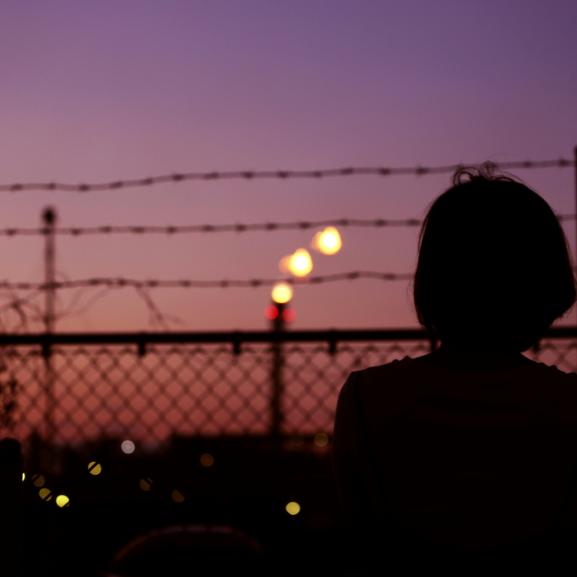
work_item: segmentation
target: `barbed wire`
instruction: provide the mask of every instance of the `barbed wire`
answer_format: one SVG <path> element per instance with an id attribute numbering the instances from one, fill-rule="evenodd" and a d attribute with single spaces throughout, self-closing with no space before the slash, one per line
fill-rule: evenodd
<path id="1" fill-rule="evenodd" d="M 57 311 L 54 315 L 55 322 L 58 322 L 65 318 L 78 317 L 83 317 L 88 310 L 99 301 L 105 298 L 112 292 L 113 288 L 105 285 L 69 287 L 73 289 L 73 293 L 70 297 L 66 307 L 62 306 L 61 297 L 61 293 L 56 293 L 57 303 Z M 152 297 L 146 289 L 135 286 L 134 289 L 137 296 L 144 304 L 149 312 L 149 323 L 151 327 L 163 329 L 169 329 L 170 323 L 183 325 L 183 320 L 179 317 L 162 312 Z M 57 273 L 63 280 L 57 282 L 70 282 L 69 276 L 61 272 Z M 46 314 L 42 311 L 34 320 L 39 321 L 43 321 Z M 36 295 L 44 296 L 45 289 L 36 289 Z M 95 288 L 96 292 L 90 292 Z"/>
<path id="2" fill-rule="evenodd" d="M 93 278 L 73 280 L 61 280 L 50 283 L 18 282 L 0 281 L 0 290 L 9 293 L 10 301 L 0 308 L 0 312 L 4 310 L 16 314 L 20 322 L 17 329 L 27 331 L 30 323 L 43 323 L 44 314 L 40 306 L 34 303 L 34 299 L 39 298 L 48 290 L 71 289 L 75 291 L 68 306 L 55 314 L 55 321 L 74 316 L 82 316 L 98 301 L 107 296 L 115 289 L 128 288 L 133 290 L 148 310 L 150 327 L 170 331 L 174 325 L 184 326 L 183 318 L 162 311 L 151 294 L 152 289 L 235 288 L 251 288 L 268 287 L 282 281 L 292 285 L 318 284 L 361 279 L 374 279 L 384 281 L 412 280 L 413 274 L 382 273 L 371 271 L 354 271 L 351 272 L 305 278 L 268 279 L 262 278 L 249 279 L 195 280 L 187 279 L 165 280 L 153 279 L 139 280 L 120 277 L 104 278 Z M 29 291 L 28 296 L 21 298 L 15 296 L 20 291 Z M 1 321 L 0 326 L 6 332 L 12 332 Z M 82 302 L 92 289 L 98 290 Z"/>
<path id="3" fill-rule="evenodd" d="M 17 296 L 15 289 L 5 289 L 7 294 L 0 294 L 0 300 L 7 301 L 0 305 L 0 331 L 13 333 L 27 330 L 30 322 L 42 321 L 44 313 L 41 308 L 34 302 L 37 297 L 43 296 L 43 291 L 36 289 L 32 289 L 24 296 Z M 13 316 L 16 320 L 16 323 L 11 323 Z"/>
<path id="4" fill-rule="evenodd" d="M 187 172 L 95 183 L 33 182 L 18 182 L 0 185 L 0 192 L 45 191 L 78 192 L 86 192 L 107 191 L 140 187 L 147 187 L 169 183 L 179 183 L 190 181 L 239 180 L 272 179 L 282 180 L 293 179 L 318 179 L 329 177 L 374 176 L 383 177 L 397 175 L 410 175 L 421 176 L 454 172 L 472 165 L 466 164 L 452 164 L 454 165 L 434 166 L 388 167 L 384 166 L 357 166 L 322 169 L 296 170 L 248 170 L 224 171 Z M 573 160 L 561 158 L 555 160 L 535 160 L 513 161 L 498 163 L 486 163 L 497 169 L 530 169 L 570 167 L 576 165 Z"/>
<path id="5" fill-rule="evenodd" d="M 50 231 L 57 235 L 70 236 L 129 234 L 133 235 L 162 234 L 169 236 L 177 234 L 188 234 L 264 232 L 271 232 L 291 230 L 307 230 L 331 226 L 335 226 L 343 228 L 352 227 L 364 228 L 417 227 L 422 224 L 422 220 L 417 218 L 397 219 L 361 219 L 340 218 L 311 221 L 240 223 L 181 225 L 102 225 L 90 227 L 60 227 Z M 0 236 L 12 237 L 45 235 L 50 232 L 46 227 L 36 228 L 11 228 L 0 228 Z M 577 219 L 577 214 L 557 214 L 558 221 L 569 221 Z"/>
<path id="6" fill-rule="evenodd" d="M 140 280 L 121 277 L 104 277 L 59 281 L 51 283 L 18 282 L 0 281 L 0 290 L 53 290 L 94 287 L 150 289 L 171 288 L 183 288 L 187 289 L 196 288 L 254 288 L 272 286 L 279 282 L 285 282 L 291 285 L 306 285 L 366 279 L 386 281 L 394 281 L 409 280 L 413 278 L 413 273 L 394 273 L 370 271 L 354 271 L 327 275 L 312 276 L 307 278 L 268 278 L 207 280 L 179 279 L 170 280 L 150 279 Z"/>
<path id="7" fill-rule="evenodd" d="M 34 302 L 44 298 L 46 287 L 40 285 L 34 290 L 28 290 L 26 295 L 22 297 L 16 296 L 26 291 L 19 287 L 22 292 L 12 287 L 3 294 L 0 293 L 0 301 L 5 298 L 7 302 L 0 304 L 0 331 L 13 334 L 21 332 L 28 332 L 32 325 L 44 325 L 45 313 L 41 303 Z M 62 306 L 61 293 L 56 294 L 59 306 L 54 315 L 54 321 L 59 322 L 66 318 L 81 317 L 99 301 L 112 293 L 113 286 L 85 286 L 73 287 L 73 293 L 66 306 Z M 163 312 L 154 300 L 148 288 L 133 286 L 136 295 L 142 301 L 149 313 L 149 326 L 154 329 L 169 330 L 176 325 L 181 326 L 185 324 L 181 317 Z M 0 354 L 0 374 L 2 365 Z"/>
<path id="8" fill-rule="evenodd" d="M 381 228 L 386 227 L 418 227 L 422 221 L 414 218 L 406 219 L 361 219 L 339 218 L 314 221 L 273 222 L 183 225 L 167 225 L 163 226 L 151 225 L 102 225 L 91 227 L 60 227 L 54 229 L 53 234 L 73 236 L 113 234 L 164 234 L 169 235 L 187 233 L 224 233 L 228 232 L 239 233 L 260 231 L 265 232 L 272 232 L 286 230 L 306 230 L 330 226 L 349 227 Z M 12 237 L 22 235 L 46 235 L 50 231 L 46 227 L 38 228 L 17 228 L 11 227 L 0 229 L 0 236 Z"/>

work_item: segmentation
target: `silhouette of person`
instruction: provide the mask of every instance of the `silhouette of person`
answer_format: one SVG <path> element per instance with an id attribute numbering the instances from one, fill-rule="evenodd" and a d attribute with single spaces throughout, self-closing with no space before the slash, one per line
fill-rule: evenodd
<path id="1" fill-rule="evenodd" d="M 577 459 L 577 375 L 527 358 L 523 352 L 536 345 L 553 322 L 571 309 L 577 294 L 565 235 L 551 208 L 541 196 L 512 177 L 494 174 L 489 164 L 455 173 L 453 186 L 437 198 L 430 207 L 421 230 L 413 293 L 418 320 L 441 345 L 435 352 L 414 358 L 405 358 L 351 373 L 340 391 L 334 425 L 333 460 L 344 528 L 344 546 L 351 575 L 410 574 L 426 568 L 462 575 L 514 572 L 539 566 L 550 574 L 554 563 L 575 562 L 569 551 L 577 520 L 574 491 Z"/>

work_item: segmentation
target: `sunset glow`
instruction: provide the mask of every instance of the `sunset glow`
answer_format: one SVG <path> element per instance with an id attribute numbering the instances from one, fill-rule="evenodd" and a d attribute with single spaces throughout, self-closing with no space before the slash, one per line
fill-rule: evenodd
<path id="1" fill-rule="evenodd" d="M 514 0 L 499 7 L 499 18 L 476 2 L 360 3 L 344 0 L 327 3 L 294 2 L 190 3 L 120 3 L 107 0 L 86 3 L 56 2 L 10 3 L 4 7 L 0 30 L 4 44 L 0 58 L 6 79 L 1 110 L 3 165 L 0 183 L 44 182 L 93 183 L 140 179 L 144 185 L 78 193 L 46 190 L 3 193 L 0 228 L 36 227 L 46 206 L 54 206 L 61 227 L 158 226 L 201 226 L 195 234 L 120 234 L 61 235 L 56 238 L 56 266 L 61 279 L 115 278 L 206 281 L 268 279 L 275 276 L 279 259 L 309 245 L 316 231 L 314 270 L 306 257 L 296 274 L 324 275 L 359 270 L 412 273 L 418 240 L 418 227 L 340 227 L 338 219 L 420 219 L 433 198 L 449 185 L 451 174 L 387 175 L 387 168 L 567 157 L 572 158 L 577 120 L 574 68 L 576 3 L 566 1 L 554 11 L 544 2 Z M 157 288 L 141 292 L 129 288 L 58 290 L 57 331 L 150 330 L 156 321 L 150 307 L 155 305 L 173 330 L 254 330 L 268 326 L 262 311 L 271 287 L 239 288 L 223 283 L 220 288 Z M 408 292 L 410 283 L 362 279 L 353 282 L 311 283 L 299 290 L 299 309 L 294 328 L 417 326 Z M 43 237 L 3 236 L 2 279 L 13 281 L 43 281 Z M 546 197 L 558 213 L 574 212 L 572 169 L 512 170 Z M 221 171 L 238 174 L 238 178 L 210 178 L 184 182 L 177 178 L 146 185 L 148 176 Z M 22 317 L 7 306 L 3 320 L 7 332 L 21 330 Z M 347 176 L 350 166 L 384 167 L 380 176 Z M 26 326 L 31 330 L 41 326 L 41 317 L 24 308 Z M 249 176 L 255 171 L 282 172 L 279 178 L 256 179 Z M 311 171 L 311 178 L 286 178 L 284 170 Z M 343 168 L 342 175 L 315 177 L 316 170 Z M 235 231 L 215 232 L 215 225 L 237 223 Z M 304 222 L 302 227 L 285 231 L 279 222 Z M 575 221 L 564 221 L 573 247 Z M 338 251 L 338 238 L 330 229 L 336 227 L 347 249 Z M 21 48 L 33 22 L 34 41 Z M 245 227 L 252 223 L 270 223 L 258 232 Z M 315 221 L 328 223 L 320 227 L 306 226 Z M 38 295 L 32 308 L 44 306 Z"/>

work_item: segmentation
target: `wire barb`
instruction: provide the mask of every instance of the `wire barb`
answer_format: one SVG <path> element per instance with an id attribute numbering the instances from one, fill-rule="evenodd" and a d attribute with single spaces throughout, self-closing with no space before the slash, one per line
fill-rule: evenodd
<path id="1" fill-rule="evenodd" d="M 331 226 L 346 228 L 381 228 L 404 227 L 418 227 L 422 224 L 421 220 L 416 218 L 398 219 L 360 219 L 338 218 L 331 220 L 280 222 L 183 225 L 168 225 L 164 226 L 148 225 L 103 225 L 88 227 L 62 227 L 54 229 L 54 234 L 63 236 L 114 235 L 122 234 L 139 235 L 165 235 L 170 236 L 180 234 L 240 233 L 255 232 L 275 232 L 293 230 L 307 230 Z M 37 236 L 46 234 L 46 228 L 22 228 L 10 227 L 0 229 L 0 236 L 4 236 L 9 238 L 17 236 Z M 577 214 L 557 214 L 559 221 L 571 221 L 577 219 Z"/>
<path id="2" fill-rule="evenodd" d="M 419 176 L 448 173 L 453 173 L 464 166 L 461 162 L 459 165 L 398 167 L 373 166 L 363 167 L 363 166 L 305 170 L 251 170 L 196 172 L 177 173 L 131 179 L 94 183 L 36 182 L 0 184 L 0 192 L 45 191 L 78 192 L 98 192 L 141 187 L 147 187 L 170 183 L 180 183 L 188 181 L 276 179 L 280 180 L 293 179 L 319 179 L 325 177 L 338 177 L 371 176 L 386 177 L 396 175 L 410 175 Z M 555 160 L 529 160 L 494 163 L 495 167 L 501 169 L 524 169 L 563 168 L 575 166 L 575 161 L 563 158 Z"/>
<path id="3" fill-rule="evenodd" d="M 281 281 L 294 285 L 321 284 L 349 280 L 370 279 L 386 281 L 396 281 L 409 280 L 413 278 L 412 273 L 384 273 L 372 271 L 355 271 L 349 272 L 315 276 L 304 278 L 287 278 L 283 279 L 273 278 L 237 279 L 205 280 L 179 279 L 170 280 L 150 279 L 140 280 L 121 277 L 100 277 L 83 279 L 56 281 L 51 283 L 18 282 L 0 281 L 0 290 L 28 290 L 71 289 L 87 287 L 127 288 L 146 289 L 175 288 L 254 288 L 273 285 Z"/>

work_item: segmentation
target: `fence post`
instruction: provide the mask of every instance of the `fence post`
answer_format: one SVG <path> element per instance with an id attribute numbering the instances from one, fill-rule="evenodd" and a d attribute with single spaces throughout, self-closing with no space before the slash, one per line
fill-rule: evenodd
<path id="1" fill-rule="evenodd" d="M 274 337 L 285 331 L 286 325 L 286 320 L 285 316 L 286 304 L 274 303 L 275 314 L 271 317 L 271 329 L 273 336 L 271 347 L 272 366 L 271 367 L 271 384 L 272 388 L 271 395 L 271 434 L 273 438 L 280 439 L 282 429 L 283 413 L 281 403 L 284 391 L 283 369 L 284 365 L 284 354 L 282 342 Z"/>
<path id="2" fill-rule="evenodd" d="M 574 169 L 575 191 L 575 214 L 576 214 L 574 222 L 575 224 L 575 244 L 573 256 L 573 267 L 577 266 L 577 144 L 574 148 Z"/>
<path id="3" fill-rule="evenodd" d="M 45 399 L 44 430 L 45 442 L 48 447 L 53 444 L 55 435 L 54 424 L 54 410 L 55 406 L 54 389 L 55 374 L 52 359 L 51 336 L 54 332 L 55 320 L 55 283 L 56 279 L 55 266 L 55 227 L 57 218 L 56 211 L 51 207 L 46 207 L 42 213 L 43 229 L 45 240 L 44 254 L 45 276 L 44 288 L 45 294 L 45 310 L 44 319 L 45 339 L 42 351 L 43 355 L 45 371 Z"/>
<path id="4" fill-rule="evenodd" d="M 577 144 L 574 148 L 574 164 L 575 186 L 575 211 L 576 215 L 575 224 L 575 235 L 576 240 L 574 256 L 574 267 L 577 263 Z"/>

